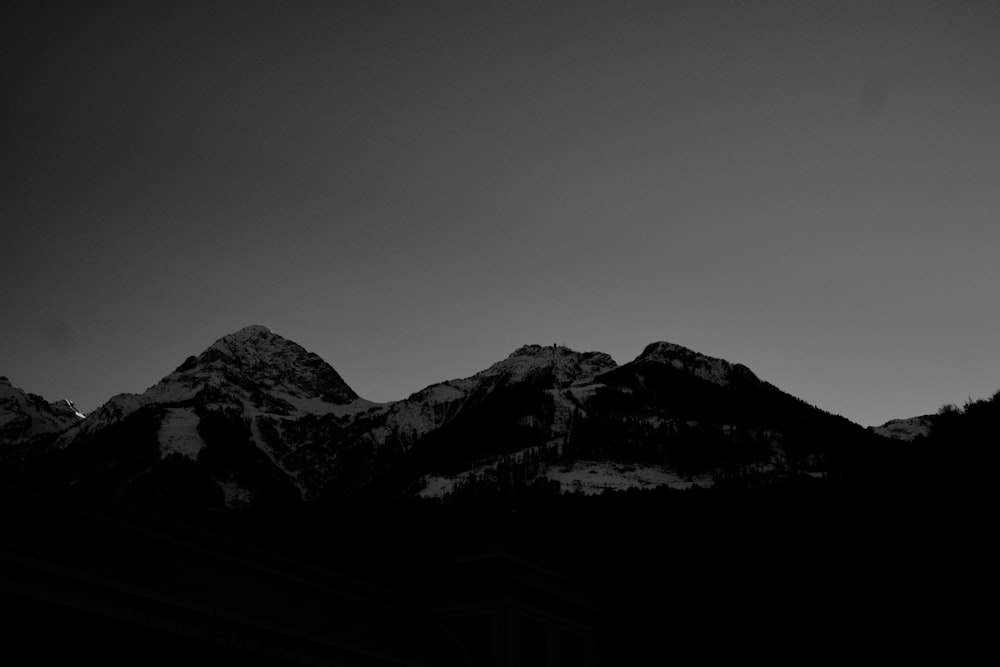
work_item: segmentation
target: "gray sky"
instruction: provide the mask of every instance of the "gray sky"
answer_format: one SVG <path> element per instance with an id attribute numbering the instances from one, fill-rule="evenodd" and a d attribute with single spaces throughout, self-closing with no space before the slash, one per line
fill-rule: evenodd
<path id="1" fill-rule="evenodd" d="M 24 389 L 92 409 L 118 391 L 142 391 L 217 337 L 257 322 L 323 356 L 363 397 L 396 400 L 436 381 L 473 374 L 525 343 L 560 343 L 630 361 L 649 341 L 666 340 L 750 366 L 759 376 L 818 406 L 869 426 L 1000 389 L 1000 261 L 1000 2 L 700 2 L 649 3 L 164 3 L 75 3 L 56 7 L 30 1 L 0 17 L 3 99 L 0 172 L 0 372 Z"/>

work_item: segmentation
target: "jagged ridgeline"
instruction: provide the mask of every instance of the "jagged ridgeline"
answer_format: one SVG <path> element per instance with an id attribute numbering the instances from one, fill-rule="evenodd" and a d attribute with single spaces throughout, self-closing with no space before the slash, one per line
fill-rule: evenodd
<path id="1" fill-rule="evenodd" d="M 402 400 L 380 404 L 359 397 L 326 361 L 261 326 L 250 326 L 218 340 L 141 394 L 119 394 L 86 418 L 2 384 L 8 413 L 53 412 L 45 428 L 30 430 L 24 416 L 4 421 L 3 452 L 35 474 L 154 506 L 177 506 L 189 509 L 287 505 L 319 500 L 420 498 L 457 500 L 492 495 L 591 495 L 624 490 L 767 486 L 792 478 L 821 478 L 871 466 L 885 459 L 889 440 L 841 418 L 819 410 L 759 379 L 749 368 L 665 342 L 650 344 L 636 359 L 621 366 L 601 352 L 579 352 L 560 346 L 528 345 L 471 377 L 434 384 Z"/>
<path id="2" fill-rule="evenodd" d="M 49 402 L 37 395 L 26 392 L 12 385 L 7 377 L 0 376 L 0 462 L 16 466 L 48 448 L 58 435 L 80 422 L 85 416 L 79 412 L 71 401 L 65 400 Z"/>

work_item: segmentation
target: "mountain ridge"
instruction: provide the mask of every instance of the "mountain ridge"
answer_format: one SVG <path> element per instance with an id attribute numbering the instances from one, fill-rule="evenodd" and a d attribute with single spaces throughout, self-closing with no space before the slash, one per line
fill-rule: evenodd
<path id="1" fill-rule="evenodd" d="M 472 376 L 432 384 L 398 401 L 375 403 L 358 396 L 325 360 L 261 325 L 250 325 L 220 338 L 140 394 L 120 394 L 56 436 L 54 449 L 90 461 L 88 470 L 111 469 L 138 451 L 118 442 L 130 432 L 147 444 L 118 482 L 122 489 L 165 473 L 155 472 L 169 462 L 221 488 L 223 506 L 249 504 L 268 487 L 271 494 L 304 500 L 373 492 L 443 498 L 477 486 L 535 486 L 586 493 L 623 488 L 690 487 L 753 474 L 766 479 L 802 470 L 821 472 L 838 456 L 833 437 L 857 437 L 862 427 L 812 407 L 757 377 L 748 367 L 663 341 L 651 343 L 634 359 L 620 366 L 605 352 L 578 352 L 564 346 L 524 345 Z M 83 477 L 64 466 L 71 482 Z"/>
<path id="2" fill-rule="evenodd" d="M 6 376 L 0 376 L 0 456 L 6 458 L 11 456 L 18 457 L 25 455 L 29 449 L 47 445 L 62 433 L 83 421 L 85 417 L 70 400 L 48 401 L 42 397 L 14 386 Z"/>

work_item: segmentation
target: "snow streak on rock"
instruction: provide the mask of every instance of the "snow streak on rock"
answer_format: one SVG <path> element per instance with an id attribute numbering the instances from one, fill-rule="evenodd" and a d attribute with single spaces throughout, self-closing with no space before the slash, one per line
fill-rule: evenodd
<path id="1" fill-rule="evenodd" d="M 158 437 L 162 458 L 176 453 L 195 461 L 199 452 L 205 447 L 205 443 L 199 434 L 197 429 L 199 419 L 192 408 L 172 408 L 167 410 L 162 422 Z"/>
<path id="2" fill-rule="evenodd" d="M 11 447 L 19 447 L 63 432 L 82 421 L 84 417 L 70 400 L 48 402 L 40 396 L 26 392 L 13 386 L 6 377 L 0 377 L 0 449 Z"/>

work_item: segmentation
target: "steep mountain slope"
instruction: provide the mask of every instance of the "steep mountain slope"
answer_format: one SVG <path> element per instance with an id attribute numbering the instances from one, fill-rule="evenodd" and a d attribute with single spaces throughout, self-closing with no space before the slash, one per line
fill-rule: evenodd
<path id="1" fill-rule="evenodd" d="M 378 440 L 386 440 L 390 432 L 411 443 L 456 417 L 462 409 L 480 405 L 484 399 L 495 391 L 509 390 L 513 387 L 533 387 L 548 391 L 552 391 L 585 386 L 598 374 L 617 366 L 607 354 L 597 352 L 581 353 L 559 346 L 526 345 L 518 349 L 505 359 L 470 377 L 434 384 L 401 401 L 391 404 L 385 425 L 378 433 Z"/>
<path id="2" fill-rule="evenodd" d="M 612 441 L 619 455 L 639 461 L 660 461 L 687 475 L 712 473 L 715 478 L 825 471 L 846 465 L 850 448 L 869 440 L 863 429 L 847 420 L 824 412 L 760 379 L 747 367 L 704 355 L 674 344 L 652 343 L 633 361 L 600 377 L 605 386 L 595 393 L 584 420 L 578 425 L 582 450 L 607 448 L 605 442 Z M 601 439 L 592 437 L 595 432 L 603 434 Z"/>
<path id="3" fill-rule="evenodd" d="M 77 410 L 74 404 L 67 400 L 48 402 L 41 397 L 14 387 L 6 377 L 0 377 L 0 455 L 17 457 L 23 455 L 33 446 L 37 446 L 50 442 L 54 437 L 82 421 L 85 416 Z"/>
<path id="4" fill-rule="evenodd" d="M 489 471 L 505 458 L 525 459 L 556 446 L 568 433 L 575 396 L 585 396 L 593 389 L 594 377 L 617 366 L 609 355 L 598 352 L 580 353 L 561 346 L 526 345 L 516 350 L 505 359 L 470 377 L 436 384 L 390 405 L 384 422 L 372 431 L 373 449 L 362 468 L 372 472 L 364 479 L 354 479 L 346 490 L 340 479 L 333 479 L 328 487 L 340 493 L 374 482 L 376 496 L 401 490 L 416 492 L 431 486 L 442 492 L 484 465 Z M 435 473 L 446 473 L 448 477 L 434 477 Z"/>

